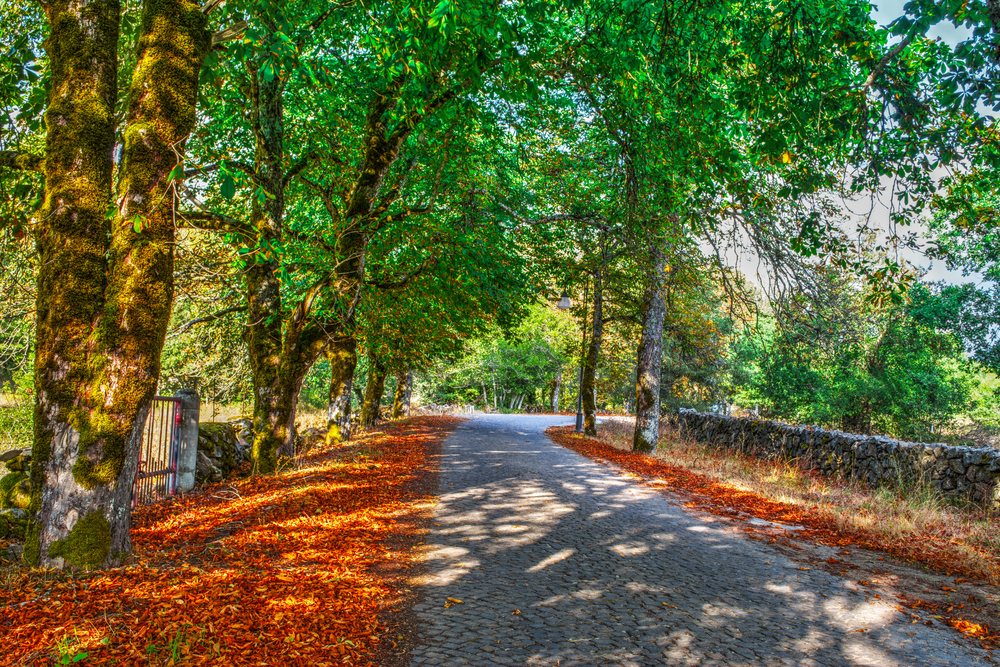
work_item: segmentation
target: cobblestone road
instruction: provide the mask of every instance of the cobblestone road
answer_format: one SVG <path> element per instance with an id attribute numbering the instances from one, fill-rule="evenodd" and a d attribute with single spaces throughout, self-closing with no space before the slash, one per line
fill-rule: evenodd
<path id="1" fill-rule="evenodd" d="M 818 570 L 810 570 L 719 522 L 706 522 L 666 498 L 548 440 L 542 433 L 548 425 L 569 423 L 567 417 L 515 416 L 477 416 L 461 426 L 444 444 L 439 501 L 424 551 L 427 572 L 418 583 L 422 598 L 416 609 L 422 641 L 413 651 L 411 665 L 821 665 L 988 665 L 984 651 L 963 644 L 950 629 L 909 623 L 890 604 L 877 600 L 867 601 L 851 582 Z"/>

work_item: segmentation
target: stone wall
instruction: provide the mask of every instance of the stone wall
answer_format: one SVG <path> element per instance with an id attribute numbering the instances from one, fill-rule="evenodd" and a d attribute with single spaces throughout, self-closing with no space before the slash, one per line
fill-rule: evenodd
<path id="1" fill-rule="evenodd" d="M 897 485 L 925 480 L 943 494 L 993 504 L 1000 504 L 1000 492 L 997 483 L 1000 478 L 1000 452 L 990 448 L 955 447 L 942 444 L 924 444 L 905 442 L 882 436 L 868 436 L 824 430 L 812 427 L 792 426 L 762 419 L 708 414 L 681 408 L 678 417 L 683 433 L 696 440 L 760 456 L 776 456 L 803 462 L 807 467 L 832 475 L 841 475 L 859 480 L 871 486 L 882 484 Z"/>
<path id="2" fill-rule="evenodd" d="M 220 481 L 227 477 L 243 463 L 250 460 L 251 444 L 249 440 L 250 430 L 250 421 L 244 419 L 231 422 L 200 422 L 198 426 L 198 448 L 195 478 L 197 483 Z"/>

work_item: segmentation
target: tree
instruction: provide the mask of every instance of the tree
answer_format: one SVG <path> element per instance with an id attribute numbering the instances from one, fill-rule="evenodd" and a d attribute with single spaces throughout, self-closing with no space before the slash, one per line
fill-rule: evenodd
<path id="1" fill-rule="evenodd" d="M 25 560 L 33 565 L 92 568 L 116 565 L 130 552 L 129 511 L 143 424 L 155 389 L 172 296 L 174 220 L 174 183 L 187 138 L 193 127 L 201 67 L 216 38 L 208 27 L 208 12 L 199 5 L 184 1 L 144 2 L 134 30 L 123 31 L 119 4 L 99 1 L 83 5 L 51 3 L 44 6 L 49 93 L 45 113 L 45 141 L 43 155 L 4 152 L 1 167 L 43 171 L 44 191 L 35 232 L 39 253 L 35 379 L 37 395 L 31 480 L 33 492 Z M 131 77 L 123 98 L 119 93 L 119 67 Z M 120 160 L 115 159 L 114 145 L 121 140 Z"/>
<path id="2" fill-rule="evenodd" d="M 767 414 L 799 423 L 813 423 L 857 433 L 877 433 L 922 440 L 969 408 L 977 366 L 967 361 L 959 338 L 941 326 L 943 320 L 935 317 L 927 287 L 916 283 L 906 304 L 879 303 L 872 299 L 872 288 L 829 264 L 814 266 L 819 292 L 794 296 L 778 310 L 779 319 L 765 320 L 760 327 L 748 329 L 735 343 L 737 362 L 749 371 L 737 393 L 742 404 L 760 404 Z"/>
<path id="3" fill-rule="evenodd" d="M 532 4 L 523 23 L 520 6 L 499 6 L 488 2 L 457 5 L 428 2 L 408 6 L 406 12 L 389 2 L 366 6 L 346 3 L 325 9 L 311 23 L 288 19 L 283 8 L 272 7 L 263 19 L 268 32 L 253 46 L 257 54 L 246 96 L 253 100 L 256 128 L 252 160 L 230 160 L 225 163 L 247 174 L 254 208 L 251 225 L 234 224 L 230 217 L 202 211 L 191 215 L 243 238 L 235 239 L 247 258 L 248 339 L 255 379 L 255 468 L 262 473 L 273 469 L 278 449 L 291 447 L 296 395 L 305 372 L 327 344 L 350 345 L 365 278 L 368 244 L 390 226 L 433 211 L 441 171 L 448 159 L 449 133 L 473 104 L 472 96 L 486 85 L 505 97 L 524 96 L 524 87 L 509 84 L 550 52 L 559 30 L 560 7 Z M 313 84 L 298 90 L 294 118 L 302 119 L 299 159 L 284 168 L 284 86 L 301 73 Z M 329 218 L 318 226 L 307 220 L 285 221 L 288 188 L 313 196 Z M 344 422 L 351 383 L 338 380 L 331 396 L 331 420 Z M 413 177 L 429 176 L 435 187 L 419 203 L 406 197 L 426 193 L 408 185 Z M 287 252 L 294 243 L 311 250 L 310 266 L 293 277 L 289 266 L 310 253 Z M 301 55 L 287 46 L 303 44 L 299 37 L 313 30 L 322 31 L 323 39 L 311 39 Z M 220 181 L 230 192 L 236 185 L 228 173 Z M 334 354 L 330 360 L 350 362 L 352 354 Z M 358 24 L 379 26 L 359 36 Z M 333 376 L 347 379 L 350 369 L 342 369 Z M 355 102 L 361 89 L 364 103 Z"/>

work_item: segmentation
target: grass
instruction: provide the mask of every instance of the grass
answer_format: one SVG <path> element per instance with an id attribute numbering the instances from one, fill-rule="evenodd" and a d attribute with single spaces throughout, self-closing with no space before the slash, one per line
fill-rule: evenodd
<path id="1" fill-rule="evenodd" d="M 913 542 L 926 543 L 929 548 L 942 549 L 941 562 L 959 564 L 967 571 L 975 572 L 991 583 L 1000 583 L 997 564 L 1000 553 L 1000 522 L 994 509 L 943 499 L 926 481 L 896 489 L 884 487 L 873 489 L 849 480 L 822 476 L 793 461 L 755 457 L 717 448 L 682 437 L 675 427 L 664 425 L 661 429 L 659 446 L 653 457 L 660 462 L 695 472 L 726 485 L 770 500 L 800 507 L 812 513 L 819 513 L 837 529 L 846 533 L 865 534 L 882 544 Z M 631 420 L 605 420 L 598 435 L 599 440 L 620 450 L 631 450 L 633 427 Z"/>
<path id="2" fill-rule="evenodd" d="M 0 453 L 13 449 L 30 448 L 32 444 L 33 430 L 33 404 L 30 396 L 14 395 L 8 392 L 2 392 L 0 396 Z M 5 469 L 0 472 L 1 477 Z"/>

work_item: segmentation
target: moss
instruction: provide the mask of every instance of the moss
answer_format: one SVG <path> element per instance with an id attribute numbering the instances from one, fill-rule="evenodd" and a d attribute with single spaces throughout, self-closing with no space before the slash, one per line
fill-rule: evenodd
<path id="1" fill-rule="evenodd" d="M 264 425 L 264 433 L 255 428 L 255 436 L 251 452 L 252 462 L 252 474 L 256 475 L 270 473 L 276 471 L 278 466 L 278 450 L 283 442 L 283 438 L 276 435 L 268 429 L 267 425 Z"/>
<path id="2" fill-rule="evenodd" d="M 40 525 L 37 521 L 33 521 L 29 519 L 28 526 L 25 536 L 24 550 L 22 556 L 23 562 L 29 566 L 38 566 L 40 563 L 40 549 L 39 545 L 40 539 Z"/>
<path id="3" fill-rule="evenodd" d="M 331 379 L 328 398 L 326 443 L 333 444 L 350 439 L 351 395 L 354 374 L 357 364 L 357 340 L 352 336 L 333 339 L 326 350 L 326 356 L 330 363 Z"/>
<path id="4" fill-rule="evenodd" d="M 111 531 L 109 523 L 102 513 L 97 510 L 86 515 L 75 524 L 66 538 L 53 542 L 48 551 L 48 557 L 53 558 L 63 558 L 66 562 L 75 567 L 86 570 L 100 568 L 106 563 L 110 554 Z"/>
<path id="5" fill-rule="evenodd" d="M 334 420 L 329 420 L 327 433 L 324 441 L 328 444 L 335 444 L 343 442 L 345 439 L 345 433 L 340 424 Z"/>
<path id="6" fill-rule="evenodd" d="M 369 355 L 371 359 L 369 378 L 366 387 L 361 416 L 361 425 L 364 429 L 373 427 L 379 418 L 382 398 L 384 393 L 385 383 L 388 373 L 383 361 L 373 355 Z"/>
<path id="7" fill-rule="evenodd" d="M 8 514 L 0 514 L 0 539 L 19 539 L 24 537 L 27 524 L 27 519 L 18 519 Z"/>
<path id="8" fill-rule="evenodd" d="M 0 509 L 8 509 L 14 507 L 25 507 L 27 498 L 23 498 L 24 491 L 18 487 L 29 479 L 25 473 L 18 471 L 14 471 L 0 478 Z"/>

